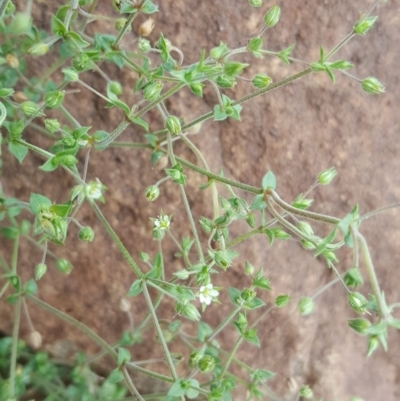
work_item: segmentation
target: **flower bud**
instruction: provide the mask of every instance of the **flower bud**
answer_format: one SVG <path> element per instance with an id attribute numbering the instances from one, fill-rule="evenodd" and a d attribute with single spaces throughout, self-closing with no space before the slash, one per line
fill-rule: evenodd
<path id="1" fill-rule="evenodd" d="M 202 123 L 200 122 L 192 126 L 188 129 L 190 135 L 194 135 L 199 133 L 201 129 L 202 125 Z"/>
<path id="2" fill-rule="evenodd" d="M 152 186 L 147 187 L 145 191 L 145 196 L 147 200 L 151 202 L 156 200 L 159 197 L 160 193 L 158 186 L 154 185 L 150 185 Z"/>
<path id="3" fill-rule="evenodd" d="M 304 398 L 308 399 L 313 397 L 313 392 L 309 386 L 307 385 L 302 385 L 299 390 L 299 395 Z"/>
<path id="4" fill-rule="evenodd" d="M 303 239 L 302 241 L 301 239 L 301 245 L 302 245 L 304 249 L 310 250 L 314 250 L 316 247 L 312 242 L 308 241 Z"/>
<path id="5" fill-rule="evenodd" d="M 195 306 L 186 301 L 182 302 L 177 302 L 175 305 L 175 309 L 176 313 L 185 317 L 188 319 L 195 321 L 199 321 L 201 316 L 199 312 Z"/>
<path id="6" fill-rule="evenodd" d="M 31 101 L 26 101 L 21 104 L 21 111 L 26 115 L 29 117 L 34 116 L 41 116 L 45 114 L 43 112 L 39 112 L 40 108 L 37 104 Z"/>
<path id="7" fill-rule="evenodd" d="M 127 20 L 126 18 L 118 18 L 115 22 L 114 28 L 118 31 L 120 31 L 123 27 L 124 29 L 125 23 L 126 25 Z"/>
<path id="8" fill-rule="evenodd" d="M 253 275 L 254 271 L 255 270 L 253 265 L 247 261 L 245 263 L 245 268 L 244 270 L 246 275 Z"/>
<path id="9" fill-rule="evenodd" d="M 16 101 L 18 103 L 23 103 L 23 102 L 28 100 L 28 97 L 25 95 L 26 94 L 20 91 L 17 91 L 12 95 L 15 102 Z"/>
<path id="10" fill-rule="evenodd" d="M 203 357 L 204 354 L 202 350 L 195 350 L 190 354 L 189 361 L 189 366 L 193 368 L 195 368 L 197 367 L 199 362 Z"/>
<path id="11" fill-rule="evenodd" d="M 85 53 L 82 52 L 77 55 L 74 58 L 72 62 L 73 67 L 79 72 L 84 70 L 87 69 L 91 61 L 89 57 L 86 53 Z"/>
<path id="12" fill-rule="evenodd" d="M 41 279 L 46 272 L 47 271 L 47 267 L 45 263 L 40 263 L 35 266 L 35 280 L 37 281 Z"/>
<path id="13" fill-rule="evenodd" d="M 286 306 L 289 301 L 290 301 L 290 297 L 287 295 L 281 295 L 277 297 L 276 297 L 275 301 L 275 305 L 280 308 Z"/>
<path id="14" fill-rule="evenodd" d="M 217 85 L 222 88 L 231 88 L 235 86 L 236 84 L 237 83 L 235 78 L 227 75 L 220 75 L 222 76 L 218 76 L 216 80 Z"/>
<path id="15" fill-rule="evenodd" d="M 73 69 L 69 68 L 65 68 L 61 70 L 64 74 L 65 80 L 69 82 L 75 82 L 79 80 L 79 76 L 78 72 Z"/>
<path id="16" fill-rule="evenodd" d="M 142 37 L 149 36 L 152 31 L 155 25 L 155 23 L 154 19 L 150 17 L 145 22 L 140 25 L 139 30 L 139 36 Z"/>
<path id="17" fill-rule="evenodd" d="M 181 133 L 182 129 L 181 128 L 181 124 L 180 119 L 176 116 L 168 116 L 165 123 L 165 127 L 172 135 L 176 135 L 180 133 Z"/>
<path id="18" fill-rule="evenodd" d="M 268 86 L 272 83 L 272 79 L 268 76 L 264 74 L 256 74 L 252 80 L 252 84 L 257 88 L 262 89 Z"/>
<path id="19" fill-rule="evenodd" d="M 198 368 L 199 368 L 201 372 L 205 373 L 206 372 L 211 372 L 215 367 L 215 359 L 210 355 L 204 355 L 206 356 L 202 357 L 198 363 Z"/>
<path id="20" fill-rule="evenodd" d="M 317 180 L 320 185 L 326 185 L 330 184 L 330 183 L 337 174 L 337 172 L 335 168 L 333 167 L 329 169 L 322 172 L 318 175 Z"/>
<path id="21" fill-rule="evenodd" d="M 203 216 L 201 216 L 199 220 L 200 225 L 204 232 L 205 231 L 207 233 L 211 233 L 214 227 L 214 226 L 213 222 L 209 219 Z"/>
<path id="22" fill-rule="evenodd" d="M 253 7 L 261 7 L 263 3 L 263 0 L 249 0 L 249 4 Z"/>
<path id="23" fill-rule="evenodd" d="M 61 258 L 60 258 L 56 260 L 56 266 L 59 271 L 63 273 L 68 274 L 72 271 L 72 267 L 73 268 L 71 264 L 68 260 Z"/>
<path id="24" fill-rule="evenodd" d="M 55 119 L 46 119 L 45 122 L 45 129 L 51 133 L 53 134 L 53 133 L 57 132 L 60 128 L 60 123 Z"/>
<path id="25" fill-rule="evenodd" d="M 6 58 L 6 64 L 7 62 L 8 66 L 14 69 L 17 69 L 19 66 L 19 61 L 17 57 L 11 54 L 7 54 L 5 60 Z"/>
<path id="26" fill-rule="evenodd" d="M 27 342 L 29 346 L 35 350 L 39 349 L 41 347 L 42 343 L 42 338 L 41 334 L 37 331 L 33 331 L 29 334 Z"/>
<path id="27" fill-rule="evenodd" d="M 364 334 L 364 331 L 371 325 L 369 321 L 365 319 L 361 318 L 354 318 L 356 319 L 352 319 L 348 320 L 348 325 L 359 334 Z"/>
<path id="28" fill-rule="evenodd" d="M 353 30 L 353 34 L 361 35 L 365 35 L 368 31 L 370 29 L 371 29 L 378 17 L 376 16 L 373 16 L 369 17 L 363 17 L 354 25 Z"/>
<path id="29" fill-rule="evenodd" d="M 280 16 L 281 10 L 279 6 L 273 6 L 266 14 L 264 17 L 264 22 L 266 27 L 269 28 L 273 27 L 274 26 L 278 23 Z"/>
<path id="30" fill-rule="evenodd" d="M 298 312 L 302 315 L 305 316 L 311 314 L 314 308 L 314 302 L 312 298 L 308 297 L 302 297 L 299 301 L 297 307 Z"/>
<path id="31" fill-rule="evenodd" d="M 28 53 L 29 53 L 36 56 L 41 56 L 47 53 L 49 49 L 49 47 L 44 43 L 38 43 L 29 48 Z"/>
<path id="32" fill-rule="evenodd" d="M 151 50 L 151 46 L 150 41 L 144 38 L 139 38 L 137 43 L 137 47 L 140 52 L 145 53 L 149 52 Z"/>
<path id="33" fill-rule="evenodd" d="M 365 297 L 360 293 L 356 292 L 350 292 L 348 295 L 348 303 L 353 310 L 358 313 L 364 313 L 367 311 L 365 307 L 367 303 L 367 301 Z"/>
<path id="34" fill-rule="evenodd" d="M 44 97 L 45 103 L 47 108 L 56 108 L 60 106 L 64 99 L 65 93 L 65 91 L 60 91 L 55 90 L 57 91 L 52 91 L 45 94 L 45 99 Z"/>
<path id="35" fill-rule="evenodd" d="M 160 95 L 162 88 L 162 83 L 160 82 L 150 82 L 144 87 L 143 92 L 143 96 L 145 100 L 152 101 L 156 100 Z"/>
<path id="36" fill-rule="evenodd" d="M 92 228 L 87 226 L 88 227 L 84 227 L 79 231 L 78 236 L 79 239 L 86 242 L 92 242 L 94 238 L 94 232 Z"/>
<path id="37" fill-rule="evenodd" d="M 386 92 L 384 87 L 376 78 L 372 77 L 367 77 L 362 81 L 361 85 L 363 90 L 368 93 L 371 94 L 377 94 Z"/>
<path id="38" fill-rule="evenodd" d="M 246 288 L 248 289 L 244 289 L 241 293 L 241 298 L 247 302 L 250 301 L 255 298 L 257 294 L 255 290 L 254 289 Z"/>
<path id="39" fill-rule="evenodd" d="M 299 221 L 296 226 L 302 232 L 308 236 L 312 236 L 314 233 L 312 226 L 308 223 L 304 221 Z"/>

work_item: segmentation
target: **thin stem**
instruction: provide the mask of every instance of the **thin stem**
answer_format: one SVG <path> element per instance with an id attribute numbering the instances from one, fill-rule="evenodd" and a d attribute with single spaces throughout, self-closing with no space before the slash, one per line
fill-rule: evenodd
<path id="1" fill-rule="evenodd" d="M 374 210 L 359 217 L 355 222 L 360 222 L 376 215 L 380 213 L 390 209 L 399 207 L 400 206 L 400 202 L 397 202 L 392 204 L 378 208 Z"/>
<path id="2" fill-rule="evenodd" d="M 201 168 L 197 166 L 182 158 L 176 157 L 177 161 L 195 171 L 209 178 L 214 180 L 243 190 L 251 193 L 258 194 L 262 193 L 262 189 L 249 185 L 238 182 L 215 174 Z"/>
<path id="3" fill-rule="evenodd" d="M 129 126 L 130 122 L 129 120 L 125 119 L 124 119 L 114 131 L 107 137 L 102 141 L 96 143 L 95 148 L 99 150 L 103 150 L 107 147 Z"/>
<path id="4" fill-rule="evenodd" d="M 89 161 L 91 148 L 88 148 L 88 149 L 85 155 L 85 159 L 84 168 L 82 176 L 82 179 L 85 183 L 86 181 L 86 180 L 88 168 Z"/>
<path id="5" fill-rule="evenodd" d="M 226 244 L 226 248 L 230 248 L 235 246 L 240 243 L 255 235 L 259 234 L 263 234 L 263 230 L 264 228 L 265 227 L 261 226 L 260 227 L 241 235 L 235 238 Z"/>
<path id="6" fill-rule="evenodd" d="M 130 377 L 130 376 L 126 368 L 126 366 L 122 366 L 122 368 L 121 370 L 125 380 L 125 382 L 128 388 L 134 396 L 136 400 L 142 401 L 146 401 L 145 400 L 140 394 L 136 388 Z"/>
<path id="7" fill-rule="evenodd" d="M 214 331 L 212 335 L 207 339 L 209 341 L 216 337 L 224 328 L 236 315 L 242 308 L 241 306 L 236 306 L 231 312 L 217 327 Z"/>
<path id="8" fill-rule="evenodd" d="M 380 314 L 385 320 L 389 320 L 390 316 L 390 312 L 383 297 L 382 291 L 380 289 L 378 280 L 375 271 L 366 240 L 358 231 L 356 227 L 354 227 L 355 232 L 360 243 L 361 250 L 364 260 L 372 291 L 376 298 Z"/>
<path id="9" fill-rule="evenodd" d="M 29 298 L 33 302 L 42 308 L 70 324 L 85 334 L 91 339 L 100 347 L 105 351 L 116 361 L 118 355 L 116 351 L 98 335 L 85 325 L 67 314 L 59 310 L 36 297 L 26 292 L 25 296 Z"/>
<path id="10" fill-rule="evenodd" d="M 229 354 L 228 358 L 222 371 L 220 375 L 221 379 L 224 376 L 229 367 L 229 366 L 233 359 L 238 349 L 244 338 L 242 337 L 244 336 L 240 336 L 237 340 L 234 346 Z"/>
<path id="11" fill-rule="evenodd" d="M 3 19 L 5 12 L 10 1 L 11 0 L 0 0 L 0 20 Z"/>
<path id="12" fill-rule="evenodd" d="M 173 360 L 169 351 L 168 346 L 166 342 L 160 325 L 155 311 L 153 305 L 150 295 L 148 291 L 147 284 L 144 279 L 142 283 L 142 288 L 145 299 L 149 310 L 152 316 L 153 322 L 160 342 L 166 359 L 172 375 L 174 379 L 174 381 L 178 380 L 178 376 L 176 372 Z"/>
<path id="13" fill-rule="evenodd" d="M 103 99 L 104 100 L 109 103 L 112 102 L 108 98 L 81 80 L 79 78 L 76 82 L 78 83 L 92 92 Z"/>
<path id="14" fill-rule="evenodd" d="M 96 215 L 105 229 L 112 239 L 123 256 L 136 275 L 139 279 L 143 277 L 143 274 L 140 269 L 127 250 L 115 232 L 102 213 L 98 205 L 94 202 L 89 202 L 93 209 Z"/>
<path id="15" fill-rule="evenodd" d="M 24 312 L 25 317 L 28 323 L 29 329 L 32 332 L 36 331 L 35 330 L 34 326 L 30 317 L 29 310 L 28 310 L 25 298 L 22 298 L 22 304 Z"/>
<path id="16" fill-rule="evenodd" d="M 339 277 L 337 277 L 329 282 L 309 298 L 314 299 L 317 297 L 329 288 L 335 284 L 342 281 L 341 277 L 337 276 Z"/>
<path id="17" fill-rule="evenodd" d="M 191 140 L 181 133 L 178 134 L 180 138 L 189 148 L 193 152 L 203 165 L 204 169 L 208 171 L 210 171 L 209 167 L 205 159 L 200 151 L 194 144 Z M 214 216 L 214 220 L 219 217 L 219 210 L 218 191 L 215 183 L 214 181 L 211 185 L 212 193 L 213 208 Z"/>
<path id="18" fill-rule="evenodd" d="M 13 244 L 13 248 L 11 258 L 11 270 L 13 274 L 17 274 L 18 255 L 18 252 L 20 235 L 18 234 L 15 239 Z"/>
<path id="19" fill-rule="evenodd" d="M 283 209 L 290 213 L 310 219 L 324 222 L 336 225 L 336 224 L 340 223 L 341 220 L 337 218 L 325 215 L 304 210 L 293 207 L 282 200 L 276 192 L 272 190 L 268 190 L 267 196 L 270 195 L 275 202 Z"/>
<path id="20" fill-rule="evenodd" d="M 342 47 L 355 36 L 352 29 L 352 31 L 343 38 L 338 44 L 333 47 L 325 57 L 324 61 L 328 61 L 331 56 L 332 56 Z"/>
<path id="21" fill-rule="evenodd" d="M 14 322 L 12 336 L 11 354 L 10 361 L 10 368 L 8 389 L 9 399 L 11 400 L 15 399 L 15 389 L 16 367 L 17 358 L 18 342 L 19 331 L 21 308 L 21 297 L 19 296 L 15 305 L 14 318 Z"/>
<path id="22" fill-rule="evenodd" d="M 133 21 L 136 17 L 139 14 L 137 13 L 131 13 L 124 26 L 119 32 L 117 37 L 113 45 L 116 49 L 119 43 L 130 27 Z"/>

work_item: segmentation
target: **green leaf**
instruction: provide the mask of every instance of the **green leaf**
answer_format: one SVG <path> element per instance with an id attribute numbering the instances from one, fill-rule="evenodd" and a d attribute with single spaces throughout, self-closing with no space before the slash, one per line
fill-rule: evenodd
<path id="1" fill-rule="evenodd" d="M 211 49 L 210 53 L 210 57 L 214 59 L 218 60 L 229 51 L 228 47 L 222 42 L 221 41 L 219 46 L 212 49 Z"/>
<path id="2" fill-rule="evenodd" d="M 130 109 L 128 105 L 121 101 L 117 99 L 111 100 L 111 104 L 124 111 L 125 115 L 129 115 L 130 111 Z"/>
<path id="3" fill-rule="evenodd" d="M 172 386 L 170 388 L 168 392 L 168 396 L 173 397 L 182 397 L 185 393 L 186 389 L 184 385 L 184 380 L 182 379 L 178 379 L 180 380 L 176 380 Z"/>
<path id="4" fill-rule="evenodd" d="M 131 286 L 127 294 L 127 296 L 135 296 L 139 295 L 142 291 L 142 280 L 136 280 Z"/>
<path id="5" fill-rule="evenodd" d="M 203 342 L 205 342 L 208 337 L 213 334 L 213 330 L 207 323 L 200 321 L 199 323 L 198 321 L 197 333 L 197 337 L 198 341 Z"/>
<path id="6" fill-rule="evenodd" d="M 273 377 L 274 375 L 275 377 L 275 373 L 269 371 L 264 369 L 256 369 L 250 376 L 251 380 L 256 384 L 261 383 L 259 382 L 264 382 Z"/>
<path id="7" fill-rule="evenodd" d="M 228 117 L 224 109 L 219 105 L 215 105 L 213 111 L 213 115 L 214 121 L 220 121 L 224 120 Z"/>
<path id="8" fill-rule="evenodd" d="M 260 343 L 259 339 L 257 335 L 257 329 L 253 328 L 248 330 L 243 333 L 243 338 L 248 342 L 257 346 L 258 347 L 260 347 Z"/>
<path id="9" fill-rule="evenodd" d="M 224 68 L 224 73 L 229 76 L 235 76 L 240 75 L 247 66 L 249 66 L 249 64 L 237 62 L 231 61 L 233 62 L 229 62 L 225 63 Z"/>
<path id="10" fill-rule="evenodd" d="M 151 14 L 157 12 L 158 12 L 158 6 L 155 5 L 152 1 L 148 0 L 146 0 L 142 6 L 141 5 L 140 11 L 144 13 L 145 14 Z"/>
<path id="11" fill-rule="evenodd" d="M 19 232 L 18 228 L 14 227 L 1 227 L 0 230 L 1 234 L 7 239 L 13 240 L 17 238 L 19 234 Z"/>
<path id="12" fill-rule="evenodd" d="M 261 288 L 265 290 L 269 290 L 271 289 L 270 284 L 270 280 L 264 277 L 262 269 L 260 268 L 253 280 L 252 284 L 256 287 Z"/>
<path id="13" fill-rule="evenodd" d="M 70 203 L 66 204 L 55 204 L 50 206 L 49 211 L 63 218 L 67 217 L 71 211 L 72 207 Z"/>
<path id="14" fill-rule="evenodd" d="M 32 193 L 31 193 L 29 201 L 31 212 L 35 215 L 44 210 L 48 210 L 51 206 L 52 204 L 50 200 L 46 197 L 40 194 Z"/>
<path id="15" fill-rule="evenodd" d="M 120 347 L 118 349 L 118 353 L 117 362 L 118 366 L 121 366 L 127 362 L 128 362 L 131 360 L 131 356 L 129 351 L 127 349 Z"/>
<path id="16" fill-rule="evenodd" d="M 253 298 L 245 302 L 243 306 L 247 309 L 251 309 L 250 310 L 258 308 L 264 306 L 265 304 L 261 299 L 257 298 Z"/>
<path id="17" fill-rule="evenodd" d="M 266 204 L 264 200 L 264 194 L 260 194 L 255 196 L 250 207 L 251 210 L 262 210 L 266 208 Z"/>
<path id="18" fill-rule="evenodd" d="M 37 293 L 38 289 L 36 281 L 33 279 L 31 279 L 27 281 L 24 286 L 23 289 L 24 292 L 30 295 L 34 295 Z"/>
<path id="19" fill-rule="evenodd" d="M 270 171 L 268 171 L 264 176 L 262 180 L 262 188 L 264 191 L 268 189 L 270 189 L 275 190 L 276 186 L 276 178 L 272 172 Z"/>
<path id="20" fill-rule="evenodd" d="M 241 295 L 241 291 L 240 291 L 237 289 L 232 287 L 228 287 L 228 294 L 231 301 L 234 305 L 241 305 L 243 300 L 242 301 Z"/>
<path id="21" fill-rule="evenodd" d="M 80 35 L 78 33 L 74 32 L 68 32 L 65 36 L 66 39 L 71 42 L 75 45 L 80 49 L 84 48 L 90 45 L 90 43 L 82 39 Z"/>
<path id="22" fill-rule="evenodd" d="M 335 227 L 328 236 L 324 239 L 317 245 L 316 250 L 314 255 L 315 257 L 321 254 L 326 249 L 327 245 L 331 243 L 335 237 L 336 236 L 337 226 L 335 226 Z"/>
<path id="23" fill-rule="evenodd" d="M 136 117 L 128 116 L 129 120 L 135 124 L 140 126 L 141 127 L 147 132 L 149 131 L 149 127 L 147 122 L 144 120 L 138 117 Z"/>
<path id="24" fill-rule="evenodd" d="M 123 380 L 124 378 L 123 374 L 118 368 L 113 370 L 112 370 L 110 374 L 107 378 L 107 382 L 112 383 L 117 383 Z"/>
<path id="25" fill-rule="evenodd" d="M 67 29 L 61 20 L 59 20 L 56 16 L 52 15 L 51 20 L 51 29 L 54 34 L 58 36 L 65 36 L 66 32 L 67 34 Z"/>
<path id="26" fill-rule="evenodd" d="M 347 61 L 342 60 L 338 60 L 334 62 L 328 64 L 331 69 L 341 70 L 345 70 L 353 67 L 353 64 Z"/>
<path id="27" fill-rule="evenodd" d="M 55 170 L 58 166 L 58 162 L 56 156 L 52 156 L 54 157 L 49 158 L 43 165 L 39 167 L 39 169 L 46 172 L 50 172 Z"/>
<path id="28" fill-rule="evenodd" d="M 0 88 L 0 97 L 7 97 L 11 95 L 15 92 L 13 88 Z"/>
<path id="29" fill-rule="evenodd" d="M 333 84 L 334 82 L 335 84 L 335 77 L 332 71 L 329 67 L 326 67 L 325 71 L 331 80 Z"/>
<path id="30" fill-rule="evenodd" d="M 28 148 L 18 143 L 11 141 L 8 145 L 8 149 L 12 155 L 13 154 L 16 157 L 19 162 L 21 164 L 28 152 Z"/>

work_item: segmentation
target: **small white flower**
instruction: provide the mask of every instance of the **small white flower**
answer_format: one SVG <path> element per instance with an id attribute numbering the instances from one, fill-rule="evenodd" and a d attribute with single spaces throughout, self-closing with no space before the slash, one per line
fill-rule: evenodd
<path id="1" fill-rule="evenodd" d="M 212 285 L 211 283 L 204 286 L 201 286 L 199 292 L 199 299 L 202 304 L 210 305 L 213 299 L 214 298 L 218 297 L 219 293 L 217 290 L 213 289 L 213 283 Z"/>
<path id="2" fill-rule="evenodd" d="M 96 181 L 91 181 L 87 184 L 85 188 L 86 196 L 91 199 L 100 199 L 103 195 L 103 191 L 105 187 L 102 184 L 98 178 L 96 178 Z"/>
<path id="3" fill-rule="evenodd" d="M 169 229 L 172 216 L 164 215 L 162 212 L 161 215 L 155 220 L 154 221 L 154 227 L 160 230 L 167 230 Z"/>

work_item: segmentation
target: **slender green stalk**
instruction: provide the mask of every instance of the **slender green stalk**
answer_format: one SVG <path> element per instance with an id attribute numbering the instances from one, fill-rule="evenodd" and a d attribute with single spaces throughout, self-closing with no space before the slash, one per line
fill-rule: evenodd
<path id="1" fill-rule="evenodd" d="M 89 202 L 93 209 L 96 215 L 105 229 L 112 239 L 123 256 L 136 275 L 139 279 L 143 277 L 143 274 L 140 269 L 127 250 L 115 232 L 102 213 L 98 205 L 94 202 Z"/>
<path id="2" fill-rule="evenodd" d="M 387 306 L 382 293 L 380 289 L 379 284 L 373 264 L 369 251 L 367 243 L 363 235 L 358 232 L 357 228 L 354 227 L 357 237 L 359 241 L 361 250 L 364 260 L 372 291 L 377 301 L 380 316 L 386 320 L 390 320 L 390 312 Z"/>
<path id="3" fill-rule="evenodd" d="M 17 301 L 15 305 L 14 316 L 14 323 L 12 335 L 11 355 L 10 360 L 10 365 L 9 382 L 8 389 L 9 399 L 14 401 L 15 397 L 15 389 L 16 367 L 17 355 L 19 330 L 21 310 L 21 297 L 18 297 Z"/>
<path id="4" fill-rule="evenodd" d="M 248 239 L 255 235 L 259 234 L 263 234 L 263 229 L 265 228 L 261 226 L 253 230 L 239 236 L 230 241 L 226 244 L 226 247 L 229 248 L 233 247 L 242 242 L 243 242 Z"/>
<path id="5" fill-rule="evenodd" d="M 137 13 L 131 13 L 126 22 L 124 26 L 119 32 L 117 37 L 113 45 L 114 48 L 117 48 L 119 43 L 130 27 L 133 21 L 136 17 L 139 14 Z"/>
<path id="6" fill-rule="evenodd" d="M 320 221 L 336 225 L 336 224 L 340 223 L 341 220 L 337 218 L 325 215 L 304 210 L 293 207 L 282 200 L 276 192 L 272 190 L 267 192 L 267 196 L 270 195 L 275 202 L 283 209 L 292 214 L 300 216 L 313 220 Z"/>
<path id="7" fill-rule="evenodd" d="M 226 361 L 222 371 L 220 375 L 221 378 L 225 375 L 229 367 L 229 366 L 233 359 L 236 353 L 244 338 L 242 337 L 244 336 L 240 336 L 237 340 L 234 346 L 229 354 L 227 361 Z"/>
<path id="8" fill-rule="evenodd" d="M 65 321 L 73 326 L 85 334 L 91 339 L 100 347 L 105 351 L 116 361 L 118 355 L 116 351 L 98 335 L 85 325 L 74 318 L 50 305 L 36 297 L 26 292 L 25 296 L 29 298 L 33 302 L 45 310 Z"/>
<path id="9" fill-rule="evenodd" d="M 142 282 L 142 288 L 145 299 L 149 310 L 152 316 L 154 325 L 161 345 L 167 362 L 174 380 L 174 381 L 178 380 L 178 376 L 176 372 L 173 360 L 169 351 L 168 346 L 166 342 L 160 325 L 155 311 L 153 305 L 147 286 L 147 283 L 144 279 Z"/>
<path id="10" fill-rule="evenodd" d="M 176 381 L 172 377 L 166 376 L 150 370 L 141 367 L 134 363 L 130 362 L 126 362 L 125 365 L 128 368 L 133 371 L 136 371 L 144 374 L 154 378 L 159 379 L 166 382 L 173 383 Z"/>
<path id="11" fill-rule="evenodd" d="M 125 366 L 123 366 L 121 370 L 125 380 L 125 382 L 128 388 L 135 397 L 135 399 L 136 399 L 140 401 L 145 401 L 145 400 L 140 394 L 133 383 L 129 374 Z"/>
<path id="12" fill-rule="evenodd" d="M 242 308 L 240 307 L 242 306 L 236 306 L 230 313 L 217 327 L 214 331 L 212 335 L 208 338 L 208 341 L 212 340 L 214 338 L 223 330 L 226 325 L 230 323 L 230 322 Z"/>
<path id="13" fill-rule="evenodd" d="M 376 209 L 359 217 L 355 222 L 360 222 L 376 215 L 390 209 L 399 207 L 400 206 L 400 202 L 396 202 Z"/>
<path id="14" fill-rule="evenodd" d="M 262 189 L 249 185 L 238 182 L 215 174 L 201 168 L 179 157 L 176 157 L 177 161 L 193 170 L 198 172 L 203 175 L 218 182 L 224 183 L 251 193 L 258 194 L 262 193 Z"/>
<path id="15" fill-rule="evenodd" d="M 6 9 L 10 1 L 11 0 L 0 0 L 0 20 L 3 19 Z"/>
<path id="16" fill-rule="evenodd" d="M 15 239 L 13 245 L 13 247 L 11 259 L 11 269 L 13 274 L 17 274 L 18 253 L 19 247 L 19 243 L 20 235 L 18 234 Z"/>

